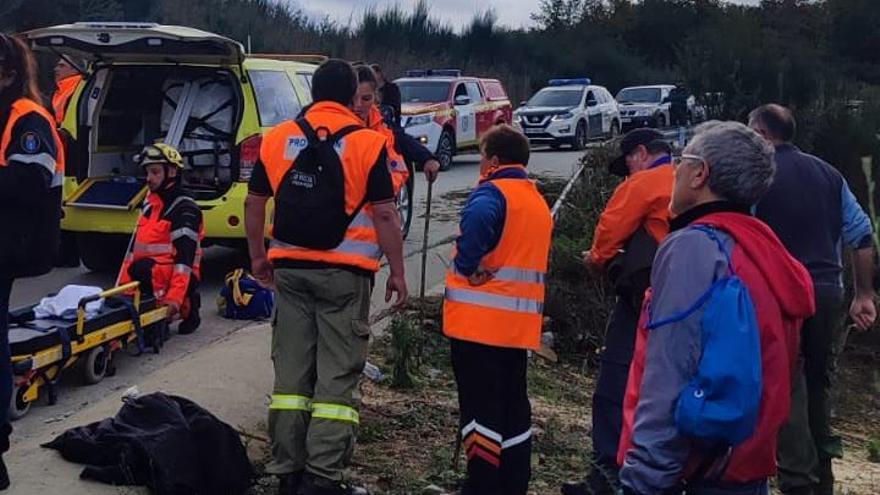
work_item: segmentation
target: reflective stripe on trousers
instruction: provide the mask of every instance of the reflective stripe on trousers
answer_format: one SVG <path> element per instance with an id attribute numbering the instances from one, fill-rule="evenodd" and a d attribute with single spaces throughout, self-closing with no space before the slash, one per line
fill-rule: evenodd
<path id="1" fill-rule="evenodd" d="M 351 422 L 359 425 L 359 414 L 357 410 L 348 406 L 326 403 L 312 403 L 312 417 L 315 418 Z"/>
<path id="2" fill-rule="evenodd" d="M 543 314 L 543 302 L 532 299 L 498 295 L 480 291 L 446 287 L 445 298 L 452 302 L 471 304 L 490 308 L 517 312 Z"/>
<path id="3" fill-rule="evenodd" d="M 269 409 L 274 410 L 291 410 L 311 412 L 312 417 L 316 418 L 348 422 L 359 424 L 359 414 L 357 410 L 351 407 L 337 404 L 316 402 L 312 403 L 310 398 L 301 395 L 281 394 L 272 394 Z"/>
<path id="4" fill-rule="evenodd" d="M 534 283 L 543 284 L 545 280 L 545 272 L 534 270 L 508 267 L 504 267 L 497 270 L 493 275 L 492 280 L 513 282 Z M 460 273 L 455 267 L 453 262 L 452 269 L 455 274 L 466 278 L 466 276 Z"/>
<path id="5" fill-rule="evenodd" d="M 362 256 L 378 260 L 382 257 L 382 252 L 378 244 L 370 242 L 345 239 L 340 245 L 333 249 L 325 251 L 327 252 Z M 308 250 L 304 248 L 273 239 L 270 243 L 270 248 L 288 249 L 295 250 Z"/>
<path id="6" fill-rule="evenodd" d="M 271 397 L 270 409 L 281 410 L 294 410 L 311 411 L 311 400 L 307 397 L 299 395 L 273 394 Z"/>

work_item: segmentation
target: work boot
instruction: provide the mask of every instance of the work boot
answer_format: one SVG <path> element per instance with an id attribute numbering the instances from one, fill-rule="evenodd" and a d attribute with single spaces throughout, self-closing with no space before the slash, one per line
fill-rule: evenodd
<path id="1" fill-rule="evenodd" d="M 585 480 L 580 480 L 578 481 L 572 481 L 564 482 L 561 488 L 561 493 L 564 495 L 592 495 L 592 491 L 589 486 L 588 482 Z"/>
<path id="2" fill-rule="evenodd" d="M 353 486 L 309 474 L 305 474 L 300 495 L 372 495 L 366 488 Z"/>
<path id="3" fill-rule="evenodd" d="M 10 480 L 8 474 L 7 468 L 4 461 L 0 455 L 0 491 L 5 491 L 10 485 Z"/>
<path id="4" fill-rule="evenodd" d="M 298 495 L 302 484 L 303 476 L 303 471 L 298 471 L 296 472 L 280 476 L 278 495 Z"/>
<path id="5" fill-rule="evenodd" d="M 182 335 L 186 335 L 194 333 L 198 328 L 200 326 L 201 320 L 197 313 L 193 313 L 186 319 L 181 321 L 178 327 L 178 334 Z"/>

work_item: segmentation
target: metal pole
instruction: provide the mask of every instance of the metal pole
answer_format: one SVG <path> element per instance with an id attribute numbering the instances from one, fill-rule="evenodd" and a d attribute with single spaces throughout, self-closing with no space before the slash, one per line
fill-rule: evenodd
<path id="1" fill-rule="evenodd" d="M 429 232 L 431 213 L 432 194 L 433 182 L 428 180 L 427 197 L 427 201 L 425 217 L 425 222 L 421 258 L 421 273 L 419 297 L 421 302 L 424 303 L 426 279 L 426 261 L 428 248 Z"/>

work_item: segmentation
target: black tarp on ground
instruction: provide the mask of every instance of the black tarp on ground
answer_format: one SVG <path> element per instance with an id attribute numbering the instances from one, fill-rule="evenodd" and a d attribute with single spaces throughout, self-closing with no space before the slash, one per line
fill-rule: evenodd
<path id="1" fill-rule="evenodd" d="M 209 494 L 236 495 L 245 492 L 250 484 L 253 472 L 245 450 L 236 431 L 190 400 L 180 397 L 155 393 L 132 399 L 124 399 L 125 403 L 116 416 L 86 426 L 70 429 L 42 447 L 58 450 L 66 460 L 87 465 L 79 477 L 116 485 L 145 485 L 159 495 Z"/>

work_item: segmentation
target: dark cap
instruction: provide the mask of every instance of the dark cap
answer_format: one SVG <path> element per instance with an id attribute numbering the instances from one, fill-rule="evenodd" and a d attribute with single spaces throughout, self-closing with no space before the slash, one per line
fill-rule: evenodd
<path id="1" fill-rule="evenodd" d="M 626 157 L 641 145 L 647 146 L 653 144 L 657 147 L 663 149 L 667 152 L 671 153 L 671 148 L 664 138 L 664 135 L 656 129 L 644 128 L 629 131 L 622 139 L 620 143 L 621 155 L 609 164 L 609 173 L 623 177 L 628 176 L 630 172 L 626 164 Z"/>

